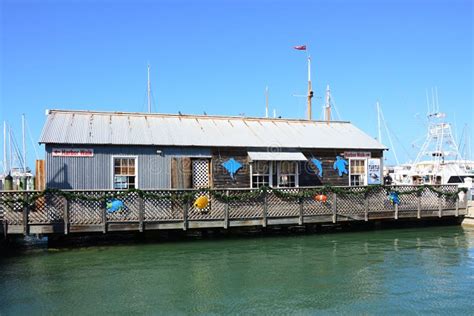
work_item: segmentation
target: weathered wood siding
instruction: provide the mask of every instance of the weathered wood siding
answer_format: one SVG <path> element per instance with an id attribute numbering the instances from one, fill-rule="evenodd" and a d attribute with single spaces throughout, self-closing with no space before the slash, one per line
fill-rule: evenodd
<path id="1" fill-rule="evenodd" d="M 346 151 L 356 152 L 353 150 L 338 149 L 336 150 L 302 150 L 303 153 L 308 159 L 315 158 L 321 161 L 323 169 L 323 176 L 322 178 L 318 176 L 318 171 L 310 161 L 305 162 L 300 165 L 300 171 L 299 182 L 300 186 L 312 186 L 325 185 L 327 184 L 345 186 L 349 184 L 349 176 L 345 174 L 341 177 L 338 174 L 336 170 L 334 170 L 333 166 L 336 156 L 340 155 Z M 382 151 L 374 150 L 360 150 L 360 152 L 371 152 L 372 158 L 382 158 Z"/>
<path id="2" fill-rule="evenodd" d="M 212 181 L 214 188 L 245 188 L 250 187 L 250 170 L 247 149 L 243 148 L 242 149 L 226 148 L 221 148 L 212 150 L 212 156 L 213 156 L 211 164 Z M 243 165 L 241 169 L 232 177 L 222 165 L 222 163 L 232 158 Z"/>

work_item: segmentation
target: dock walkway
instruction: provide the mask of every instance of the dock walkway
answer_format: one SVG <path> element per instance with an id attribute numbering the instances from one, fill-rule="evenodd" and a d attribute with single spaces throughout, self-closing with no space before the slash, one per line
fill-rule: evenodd
<path id="1" fill-rule="evenodd" d="M 323 187 L 311 187 L 269 189 L 264 191 L 257 189 L 177 190 L 147 190 L 130 192 L 106 190 L 70 191 L 0 191 L 0 221 L 3 215 L 2 226 L 3 234 L 60 234 L 121 231 L 138 231 L 168 229 L 227 228 L 243 226 L 302 225 L 312 223 L 332 223 L 358 221 L 413 219 L 434 218 L 449 218 L 463 216 L 467 214 L 467 200 L 455 185 L 444 185 L 431 188 L 420 186 L 400 186 L 380 187 L 370 190 L 366 187 L 336 187 L 331 190 Z M 208 206 L 201 210 L 192 204 L 200 196 L 206 196 L 209 200 Z M 120 201 L 121 208 L 114 212 L 109 208 L 112 200 Z M 327 198 L 326 202 L 317 201 L 313 196 L 318 194 L 324 194 Z M 400 203 L 394 203 L 389 199 L 389 195 L 395 191 Z"/>

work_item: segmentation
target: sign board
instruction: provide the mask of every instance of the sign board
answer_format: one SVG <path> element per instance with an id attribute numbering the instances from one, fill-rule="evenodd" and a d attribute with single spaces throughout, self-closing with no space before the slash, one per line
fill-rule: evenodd
<path id="1" fill-rule="evenodd" d="M 343 154 L 344 158 L 369 158 L 371 157 L 371 153 L 369 152 L 355 152 L 349 151 L 351 152 L 344 152 Z"/>
<path id="2" fill-rule="evenodd" d="M 55 157 L 86 157 L 86 158 L 95 156 L 94 155 L 94 151 L 93 149 L 83 148 L 53 148 L 52 151 L 52 156 Z"/>
<path id="3" fill-rule="evenodd" d="M 368 159 L 367 165 L 368 171 L 368 184 L 371 185 L 377 184 L 381 184 L 381 166 L 380 159 Z"/>

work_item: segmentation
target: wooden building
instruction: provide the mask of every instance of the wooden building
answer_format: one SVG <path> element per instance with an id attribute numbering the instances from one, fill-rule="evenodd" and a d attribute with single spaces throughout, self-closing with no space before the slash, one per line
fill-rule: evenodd
<path id="1" fill-rule="evenodd" d="M 325 185 L 363 185 L 380 183 L 382 175 L 384 146 L 349 122 L 329 122 L 288 119 L 158 114 L 49 110 L 40 142 L 46 145 L 46 186 L 50 188 L 71 189 L 125 189 L 129 188 L 152 189 L 213 187 L 218 188 L 247 188 L 265 185 L 275 187 L 291 187 Z"/>

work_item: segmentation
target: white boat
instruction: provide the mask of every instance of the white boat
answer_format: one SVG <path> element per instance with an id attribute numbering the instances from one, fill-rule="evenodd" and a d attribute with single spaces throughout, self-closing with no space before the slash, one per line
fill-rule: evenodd
<path id="1" fill-rule="evenodd" d="M 462 187 L 464 183 L 473 183 L 470 179 L 474 179 L 474 161 L 462 158 L 459 148 L 455 140 L 450 123 L 446 122 L 446 114 L 439 111 L 439 107 L 433 99 L 433 110 L 429 111 L 427 116 L 428 122 L 428 131 L 424 142 L 414 162 L 403 164 L 393 167 L 387 167 L 387 171 L 392 179 L 394 184 L 414 184 L 418 185 L 423 184 L 431 185 L 454 184 L 458 184 Z"/>

